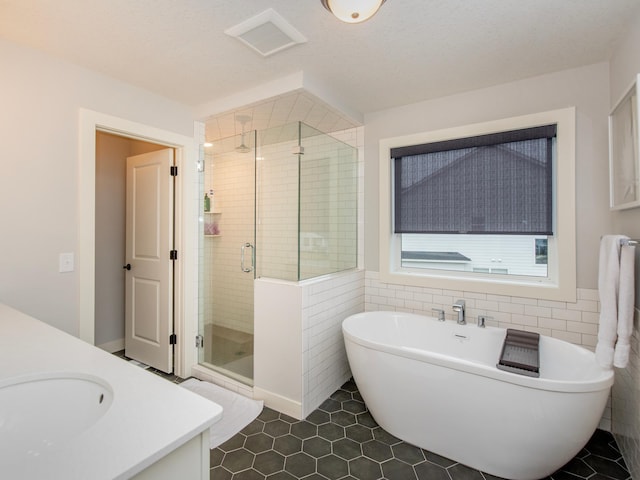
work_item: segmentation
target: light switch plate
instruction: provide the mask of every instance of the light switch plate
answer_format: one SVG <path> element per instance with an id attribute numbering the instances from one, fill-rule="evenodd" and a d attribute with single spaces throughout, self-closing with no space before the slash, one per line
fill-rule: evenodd
<path id="1" fill-rule="evenodd" d="M 59 273 L 71 272 L 75 271 L 74 270 L 74 253 L 61 253 L 59 256 Z"/>

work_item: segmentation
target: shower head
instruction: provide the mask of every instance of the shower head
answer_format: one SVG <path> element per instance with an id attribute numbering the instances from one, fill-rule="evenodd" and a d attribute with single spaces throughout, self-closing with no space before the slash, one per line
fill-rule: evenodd
<path id="1" fill-rule="evenodd" d="M 240 153 L 247 153 L 251 151 L 251 148 L 245 145 L 244 142 L 244 137 L 241 144 L 235 148 L 235 152 L 236 151 Z"/>
<path id="2" fill-rule="evenodd" d="M 248 153 L 252 149 L 245 144 L 245 126 L 248 121 L 251 120 L 251 117 L 247 115 L 236 115 L 235 120 L 242 124 L 241 144 L 234 149 L 240 153 Z"/>

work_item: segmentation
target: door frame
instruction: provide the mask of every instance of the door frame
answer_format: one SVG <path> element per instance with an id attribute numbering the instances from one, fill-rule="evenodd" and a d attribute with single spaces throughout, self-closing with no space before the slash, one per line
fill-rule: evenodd
<path id="1" fill-rule="evenodd" d="M 174 331 L 178 337 L 174 352 L 174 373 L 183 378 L 189 376 L 192 366 L 197 363 L 197 351 L 195 344 L 198 322 L 197 260 L 198 250 L 198 217 L 197 165 L 199 150 L 194 138 L 98 112 L 81 108 L 79 112 L 78 233 L 78 272 L 79 314 L 78 337 L 91 344 L 95 345 L 95 188 L 96 132 L 101 131 L 124 137 L 175 148 L 174 164 L 179 168 L 174 192 L 175 204 L 175 218 L 174 222 L 175 248 L 178 252 L 178 259 L 175 263 Z"/>

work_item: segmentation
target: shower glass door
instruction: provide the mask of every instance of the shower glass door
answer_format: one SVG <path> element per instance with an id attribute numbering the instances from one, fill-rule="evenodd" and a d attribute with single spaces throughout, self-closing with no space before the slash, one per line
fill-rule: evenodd
<path id="1" fill-rule="evenodd" d="M 199 351 L 199 364 L 249 385 L 253 385 L 253 334 L 254 330 L 253 307 L 255 268 L 255 184 L 256 174 L 255 131 L 241 135 L 221 140 L 205 150 L 205 169 L 203 177 L 202 226 L 200 269 L 200 310 L 199 333 L 204 341 Z"/>

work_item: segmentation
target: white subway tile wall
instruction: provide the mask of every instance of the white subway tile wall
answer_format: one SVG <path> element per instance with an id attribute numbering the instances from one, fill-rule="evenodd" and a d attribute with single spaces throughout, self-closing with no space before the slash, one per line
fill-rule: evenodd
<path id="1" fill-rule="evenodd" d="M 625 369 L 616 369 L 616 377 L 612 394 L 613 413 L 612 418 L 612 431 L 624 458 L 631 476 L 636 479 L 640 478 L 640 340 L 638 310 L 635 311 L 634 329 L 630 344 L 631 348 L 629 363 Z"/>
<path id="2" fill-rule="evenodd" d="M 306 417 L 343 384 L 351 375 L 344 345 L 341 325 L 343 320 L 349 316 L 363 311 L 365 294 L 363 270 L 355 270 L 321 278 L 304 286 L 303 300 L 303 415 Z"/>
<path id="3" fill-rule="evenodd" d="M 460 291 L 388 284 L 380 281 L 378 272 L 367 271 L 365 278 L 365 311 L 386 310 L 399 311 L 434 316 L 432 309 L 443 309 L 447 319 L 454 320 L 453 303 L 458 299 L 465 299 L 467 322 L 475 322 L 480 314 L 487 317 L 486 325 L 508 328 L 516 328 L 558 338 L 594 350 L 597 340 L 599 306 L 598 293 L 596 289 L 577 289 L 577 303 L 561 302 Z M 599 427 L 611 432 L 611 401 L 609 401 Z"/>

